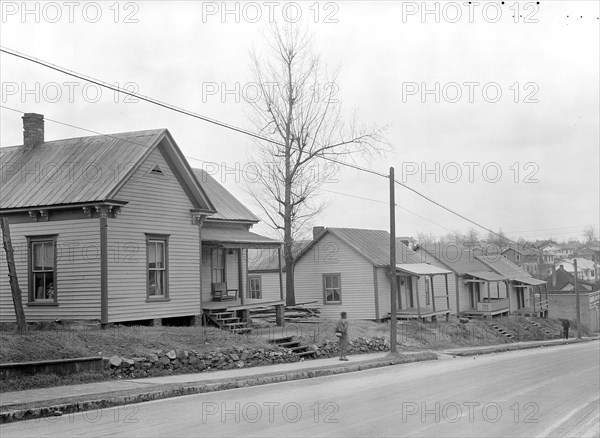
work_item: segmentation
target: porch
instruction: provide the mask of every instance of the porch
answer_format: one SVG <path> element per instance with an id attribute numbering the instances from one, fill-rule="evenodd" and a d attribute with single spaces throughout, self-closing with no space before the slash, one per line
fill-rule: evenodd
<path id="1" fill-rule="evenodd" d="M 470 309 L 462 313 L 466 316 L 480 317 L 484 318 L 498 316 L 508 316 L 510 308 L 510 303 L 508 298 L 485 298 L 481 301 L 476 303 L 475 309 Z"/>
<path id="2" fill-rule="evenodd" d="M 547 285 L 545 281 L 533 278 L 520 278 L 513 280 L 515 284 L 514 286 L 518 293 L 519 297 L 518 302 L 518 308 L 512 312 L 513 315 L 520 316 L 547 317 L 549 305 Z M 525 301 L 525 292 L 528 291 L 528 299 Z"/>
<path id="3" fill-rule="evenodd" d="M 425 263 L 414 263 L 412 264 L 400 264 L 396 265 L 397 287 L 397 301 L 396 318 L 399 320 L 415 320 L 424 322 L 428 319 L 432 322 L 437 320 L 438 316 L 444 316 L 447 322 L 451 313 L 450 306 L 448 284 L 448 275 L 451 271 Z M 436 291 L 434 279 L 438 275 L 444 276 L 444 291 L 436 295 Z M 421 298 L 419 292 L 419 278 L 424 277 L 424 297 L 425 305 L 421 305 Z M 414 291 L 413 288 L 413 279 L 415 279 L 414 284 Z M 391 317 L 391 313 L 387 315 Z"/>
<path id="4" fill-rule="evenodd" d="M 249 310 L 260 307 L 276 307 L 276 321 L 278 325 L 283 325 L 283 307 L 285 303 L 283 285 L 281 257 L 281 242 L 244 230 L 231 228 L 227 229 L 206 228 L 202 230 L 202 276 L 201 305 L 203 313 L 203 323 L 207 324 L 211 321 L 221 328 L 229 328 L 234 323 L 240 325 L 250 323 Z M 249 249 L 262 249 L 265 248 L 276 248 L 279 261 L 279 287 L 276 292 L 265 295 L 260 280 L 248 275 L 248 269 Z M 230 323 L 222 324 L 225 319 L 230 320 Z"/>
<path id="5" fill-rule="evenodd" d="M 413 308 L 399 309 L 397 312 L 397 320 L 419 320 L 425 322 L 428 318 L 432 322 L 436 321 L 439 316 L 445 316 L 447 321 L 450 314 L 450 310 L 448 309 L 434 310 L 433 307 L 424 307 L 419 310 L 418 308 Z"/>
<path id="6" fill-rule="evenodd" d="M 464 284 L 467 286 L 469 299 L 469 308 L 459 313 L 467 317 L 491 318 L 495 316 L 508 316 L 510 309 L 510 294 L 507 283 L 508 278 L 494 272 L 488 271 L 473 271 L 465 273 L 465 277 Z M 500 283 L 505 283 L 505 297 L 500 297 Z M 491 283 L 495 284 L 494 293 L 492 293 Z"/>

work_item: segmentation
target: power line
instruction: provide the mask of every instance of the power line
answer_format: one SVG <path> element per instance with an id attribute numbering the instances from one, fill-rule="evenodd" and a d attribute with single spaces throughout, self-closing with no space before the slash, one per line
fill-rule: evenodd
<path id="1" fill-rule="evenodd" d="M 130 91 L 124 89 L 93 77 L 82 74 L 14 50 L 0 45 L 0 51 L 62 73 L 97 85 L 128 96 L 137 98 L 152 104 L 222 127 L 281 147 L 287 147 L 283 143 L 270 139 L 234 125 L 211 118 L 159 100 L 154 98 Z M 373 174 L 381 177 L 388 178 L 385 174 L 353 164 L 345 162 L 321 155 L 317 157 L 319 158 L 361 171 Z M 288 146 L 293 150 L 301 152 L 301 150 L 292 146 Z M 343 143 L 330 145 L 333 147 L 343 144 Z"/>
<path id="2" fill-rule="evenodd" d="M 283 143 L 267 138 L 230 124 L 198 114 L 182 108 L 138 93 L 132 92 L 110 84 L 104 81 L 72 71 L 68 69 L 16 51 L 6 47 L 0 46 L 0 51 L 62 73 L 100 86 L 147 102 L 188 116 L 193 117 L 224 128 L 264 141 L 280 146 L 286 147 Z M 492 234 L 506 239 L 511 242 L 518 243 L 476 222 L 423 194 L 411 187 L 395 179 L 394 182 L 441 208 L 470 223 Z M 319 156 L 319 158 L 350 168 L 379 176 L 389 180 L 390 176 L 367 168 L 337 160 L 329 157 Z M 299 149 L 290 146 L 291 149 L 297 150 Z"/>

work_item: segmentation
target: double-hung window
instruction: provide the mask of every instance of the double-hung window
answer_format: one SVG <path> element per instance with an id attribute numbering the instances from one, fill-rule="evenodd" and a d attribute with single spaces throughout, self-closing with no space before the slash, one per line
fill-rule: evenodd
<path id="1" fill-rule="evenodd" d="M 147 280 L 148 278 L 147 296 L 149 299 L 164 298 L 168 298 L 168 236 L 154 235 L 147 235 Z"/>
<path id="2" fill-rule="evenodd" d="M 323 286 L 324 304 L 341 304 L 341 274 L 338 273 L 334 274 L 323 274 Z"/>
<path id="3" fill-rule="evenodd" d="M 52 236 L 42 236 L 28 237 L 28 252 L 29 258 L 28 262 L 29 286 L 29 303 L 44 304 L 57 304 L 56 275 L 56 235 Z"/>

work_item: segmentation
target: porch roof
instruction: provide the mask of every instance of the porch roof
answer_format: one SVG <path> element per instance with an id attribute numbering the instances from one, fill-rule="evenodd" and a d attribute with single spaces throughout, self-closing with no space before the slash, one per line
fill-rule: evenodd
<path id="1" fill-rule="evenodd" d="M 397 264 L 395 270 L 418 276 L 423 275 L 448 274 L 452 271 L 425 263 L 414 263 L 410 264 Z"/>
<path id="2" fill-rule="evenodd" d="M 537 286 L 540 285 L 545 284 L 548 282 L 542 280 L 531 277 L 527 277 L 523 278 L 517 278 L 513 280 L 516 281 L 529 285 Z"/>
<path id="3" fill-rule="evenodd" d="M 221 245 L 225 247 L 238 247 L 242 246 L 249 247 L 276 247 L 281 246 L 282 242 L 245 230 L 231 229 L 220 229 L 202 228 L 202 241 L 208 243 L 212 243 Z"/>
<path id="4" fill-rule="evenodd" d="M 471 276 L 474 277 L 482 279 L 486 281 L 501 281 L 508 280 L 508 278 L 493 272 L 489 271 L 478 271 L 474 272 L 467 272 L 466 274 Z"/>

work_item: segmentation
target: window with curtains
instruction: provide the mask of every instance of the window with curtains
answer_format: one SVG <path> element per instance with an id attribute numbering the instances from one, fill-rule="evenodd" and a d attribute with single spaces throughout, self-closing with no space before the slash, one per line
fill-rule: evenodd
<path id="1" fill-rule="evenodd" d="M 164 298 L 168 298 L 168 236 L 152 235 L 147 235 L 147 296 L 149 299 Z"/>
<path id="2" fill-rule="evenodd" d="M 247 297 L 250 299 L 262 299 L 262 293 L 261 276 L 248 276 L 248 293 Z"/>
<path id="3" fill-rule="evenodd" d="M 334 274 L 323 274 L 323 286 L 324 304 L 341 304 L 341 274 L 338 273 Z"/>
<path id="4" fill-rule="evenodd" d="M 57 304 L 56 273 L 56 235 L 50 236 L 28 237 L 28 253 L 29 303 L 46 304 Z"/>

